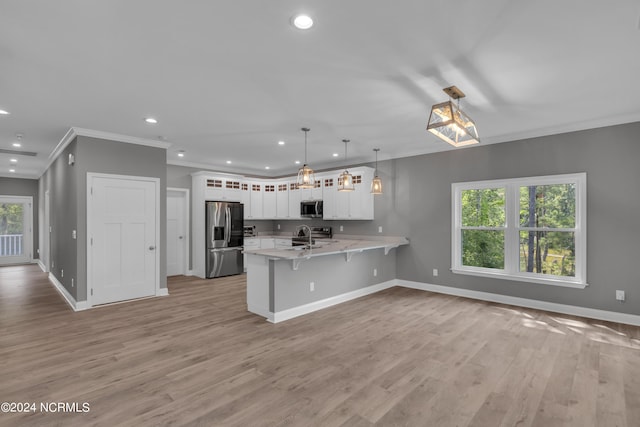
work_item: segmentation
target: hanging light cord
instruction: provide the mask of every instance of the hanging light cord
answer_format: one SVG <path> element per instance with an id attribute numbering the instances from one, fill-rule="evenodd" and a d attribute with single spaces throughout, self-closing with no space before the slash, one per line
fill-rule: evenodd
<path id="1" fill-rule="evenodd" d="M 378 157 L 378 152 L 381 150 L 378 148 L 374 148 L 373 150 L 375 153 L 376 158 L 375 163 L 375 175 L 373 176 L 377 176 Z"/>
<path id="2" fill-rule="evenodd" d="M 304 163 L 306 166 L 307 162 L 307 132 L 311 130 L 308 128 L 301 128 L 301 129 L 305 134 L 305 158 Z"/>
<path id="3" fill-rule="evenodd" d="M 347 143 L 351 141 L 347 139 L 346 139 L 341 140 L 344 142 L 345 146 L 345 162 L 347 159 Z"/>

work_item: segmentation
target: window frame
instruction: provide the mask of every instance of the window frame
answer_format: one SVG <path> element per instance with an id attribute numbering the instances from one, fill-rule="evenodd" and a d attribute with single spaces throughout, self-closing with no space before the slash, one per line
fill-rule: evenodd
<path id="1" fill-rule="evenodd" d="M 568 174 L 527 177 L 508 179 L 477 181 L 452 183 L 452 222 L 451 269 L 453 273 L 518 281 L 577 288 L 588 287 L 586 275 L 586 236 L 587 225 L 586 192 L 586 173 Z M 520 187 L 551 185 L 556 184 L 575 184 L 575 228 L 562 228 L 540 227 L 539 229 L 550 231 L 573 232 L 575 241 L 575 276 L 571 277 L 519 271 L 520 265 L 519 250 L 520 232 L 522 227 L 520 223 Z M 496 269 L 462 265 L 462 229 L 470 229 L 491 230 L 497 227 L 462 227 L 462 191 L 469 190 L 494 189 L 504 188 L 505 198 L 504 257 L 504 269 Z"/>

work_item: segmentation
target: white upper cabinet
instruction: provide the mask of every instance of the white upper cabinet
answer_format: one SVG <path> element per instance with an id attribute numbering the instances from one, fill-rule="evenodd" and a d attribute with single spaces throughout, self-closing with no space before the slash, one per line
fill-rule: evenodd
<path id="1" fill-rule="evenodd" d="M 316 176 L 314 188 L 310 189 L 300 189 L 301 193 L 301 201 L 312 200 L 322 200 L 323 193 L 322 188 L 322 181 L 320 177 Z"/>
<path id="2" fill-rule="evenodd" d="M 276 183 L 276 213 L 275 217 L 278 219 L 289 219 L 289 183 L 286 181 L 280 181 Z"/>
<path id="3" fill-rule="evenodd" d="M 264 219 L 263 210 L 263 184 L 264 183 L 260 182 L 253 181 L 249 183 L 250 201 L 250 207 L 248 216 L 245 212 L 245 219 Z M 245 210 L 246 213 L 246 207 Z"/>
<path id="4" fill-rule="evenodd" d="M 288 197 L 289 195 L 288 210 L 288 219 L 300 219 L 300 203 L 302 199 L 302 190 L 298 188 L 297 180 L 294 179 L 288 182 L 289 190 Z"/>
<path id="5" fill-rule="evenodd" d="M 205 200 L 214 201 L 226 201 L 241 202 L 242 200 L 241 185 L 241 178 L 213 177 L 205 177 Z"/>
<path id="6" fill-rule="evenodd" d="M 361 167 L 351 171 L 354 178 L 355 192 L 337 192 L 338 181 L 341 170 L 326 172 L 317 175 L 315 187 L 311 189 L 299 189 L 294 176 L 288 179 L 249 179 L 239 176 L 218 175 L 205 172 L 192 173 L 192 203 L 194 212 L 204 212 L 201 208 L 206 200 L 214 200 L 240 202 L 244 204 L 244 215 L 246 220 L 268 219 L 300 219 L 300 202 L 306 200 L 324 200 L 324 220 L 373 219 L 373 207 L 374 199 L 369 190 L 373 174 L 373 168 Z"/>
<path id="7" fill-rule="evenodd" d="M 263 184 L 263 218 L 272 219 L 276 217 L 277 209 L 277 196 L 276 189 L 277 185 L 273 182 L 269 182 L 265 181 Z"/>
<path id="8" fill-rule="evenodd" d="M 328 220 L 338 220 L 373 219 L 373 207 L 374 201 L 373 196 L 370 192 L 370 184 L 373 177 L 373 171 L 369 168 L 360 168 L 355 170 L 350 171 L 353 176 L 355 190 L 351 192 L 341 192 L 337 191 L 339 183 L 339 176 L 341 172 L 337 172 L 327 175 L 323 179 L 323 219 Z"/>

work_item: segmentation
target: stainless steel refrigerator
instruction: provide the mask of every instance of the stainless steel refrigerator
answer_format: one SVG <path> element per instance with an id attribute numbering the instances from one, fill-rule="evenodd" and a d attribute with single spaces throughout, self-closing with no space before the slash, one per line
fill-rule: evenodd
<path id="1" fill-rule="evenodd" d="M 243 273 L 243 237 L 244 233 L 243 226 L 243 203 L 207 201 L 206 206 L 207 253 L 206 260 L 206 277 L 209 278 L 239 274 Z"/>

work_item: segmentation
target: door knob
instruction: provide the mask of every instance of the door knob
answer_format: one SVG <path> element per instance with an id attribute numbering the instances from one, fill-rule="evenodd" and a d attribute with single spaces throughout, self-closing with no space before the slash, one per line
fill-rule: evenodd
<path id="1" fill-rule="evenodd" d="M 149 250 L 153 251 L 154 249 L 155 251 L 155 246 L 149 246 Z"/>

